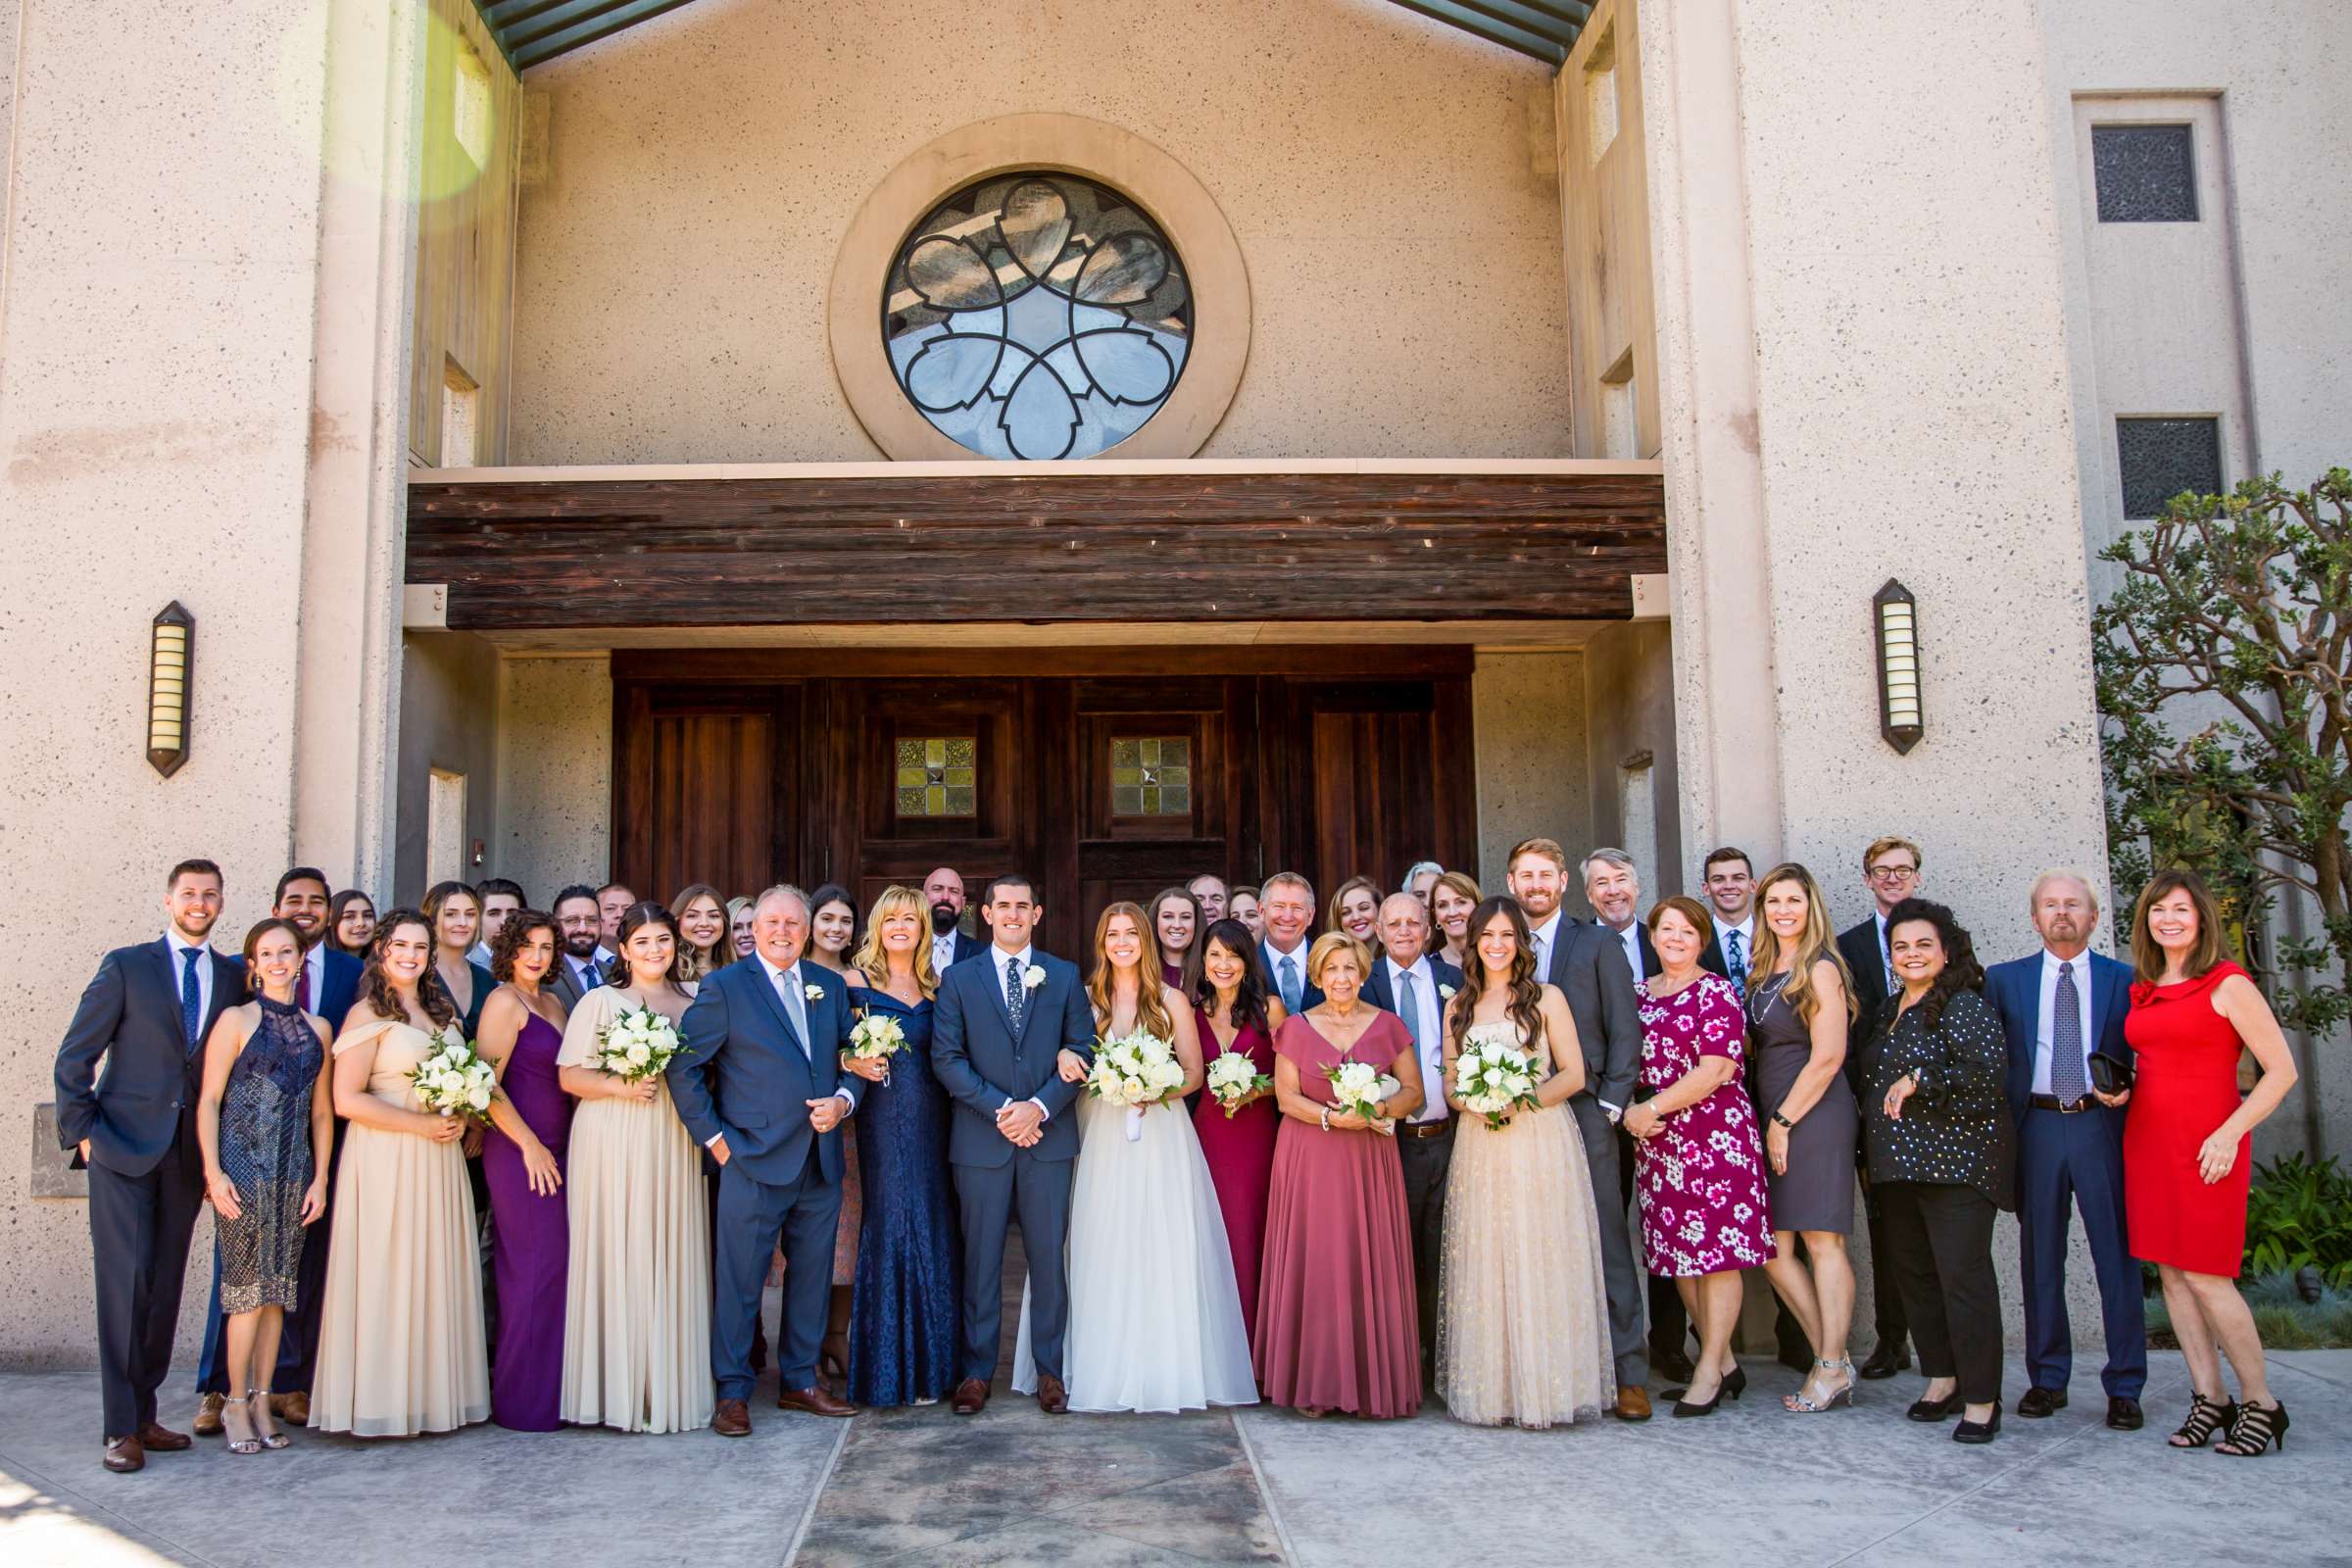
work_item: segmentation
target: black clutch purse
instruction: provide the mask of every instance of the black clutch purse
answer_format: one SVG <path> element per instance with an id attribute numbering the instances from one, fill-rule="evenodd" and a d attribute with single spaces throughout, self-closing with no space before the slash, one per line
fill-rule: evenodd
<path id="1" fill-rule="evenodd" d="M 2095 1053 L 2089 1055 L 2087 1062 L 2090 1081 L 2096 1093 L 2108 1096 L 2120 1095 L 2130 1090 L 2133 1083 L 2133 1072 L 2130 1066 L 2110 1056 Z"/>

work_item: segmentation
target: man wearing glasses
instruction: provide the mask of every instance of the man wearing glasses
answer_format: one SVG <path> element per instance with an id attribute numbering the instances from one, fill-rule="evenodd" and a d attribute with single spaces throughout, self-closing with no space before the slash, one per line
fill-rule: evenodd
<path id="1" fill-rule="evenodd" d="M 1866 886 L 1874 902 L 1873 914 L 1838 935 L 1838 948 L 1854 979 L 1858 1011 L 1851 1026 L 1844 1069 L 1858 1096 L 1861 1092 L 1861 1046 L 1880 1008 L 1896 990 L 1886 939 L 1886 917 L 1896 905 L 1921 893 L 1923 860 L 1917 844 L 1891 835 L 1874 841 L 1861 857 Z M 1907 1322 L 1892 1279 L 1873 1279 L 1877 1346 L 1858 1373 L 1865 1379 L 1886 1379 L 1910 1366 Z M 1879 1205 L 1870 1190 L 1862 1151 L 1857 1148 L 1857 1167 L 1862 1170 L 1874 1276 L 1879 1272 L 1879 1261 L 1889 1256 Z"/>

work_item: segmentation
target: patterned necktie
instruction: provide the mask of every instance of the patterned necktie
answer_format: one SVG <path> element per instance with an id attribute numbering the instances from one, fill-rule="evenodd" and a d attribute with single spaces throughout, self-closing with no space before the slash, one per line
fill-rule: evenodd
<path id="1" fill-rule="evenodd" d="M 202 1020 L 202 994 L 197 972 L 200 950 L 189 948 L 182 950 L 184 964 L 181 988 L 182 1020 L 186 1049 L 192 1055 L 200 1043 Z"/>
<path id="2" fill-rule="evenodd" d="M 1747 966 L 1743 949 L 1743 933 L 1737 929 L 1726 932 L 1726 958 L 1729 978 L 1738 996 L 1744 1000 L 1747 980 Z"/>
<path id="3" fill-rule="evenodd" d="M 1013 1031 L 1017 1034 L 1021 1030 L 1027 990 L 1022 982 L 1020 963 L 1017 956 L 1007 956 L 1004 968 L 1006 1008 Z"/>
<path id="4" fill-rule="evenodd" d="M 1301 994 L 1298 964 L 1295 955 L 1284 955 L 1280 964 L 1279 986 L 1286 1010 L 1295 1014 L 1300 1010 Z"/>
<path id="5" fill-rule="evenodd" d="M 798 1032 L 798 1041 L 806 1056 L 810 1053 L 808 1024 L 805 998 L 795 978 L 796 970 L 786 970 L 779 973 L 778 982 L 788 1014 Z"/>
<path id="6" fill-rule="evenodd" d="M 2052 1096 L 2063 1104 L 2071 1104 L 2084 1097 L 2086 1087 L 2079 995 L 2070 961 L 2061 961 L 2053 999 L 2050 1076 Z"/>

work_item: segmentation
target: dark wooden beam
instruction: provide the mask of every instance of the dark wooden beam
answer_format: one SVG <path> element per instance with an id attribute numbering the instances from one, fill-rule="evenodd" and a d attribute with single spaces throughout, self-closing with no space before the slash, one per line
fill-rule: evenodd
<path id="1" fill-rule="evenodd" d="M 1475 663 L 1474 651 L 1464 645 L 1138 645 L 1121 646 L 669 649 L 623 649 L 611 654 L 611 674 L 615 681 L 734 684 L 803 681 L 811 679 L 1068 677 L 1096 683 L 1125 677 L 1150 677 L 1155 701 L 1167 705 L 1167 683 L 1182 676 L 1274 675 L 1403 679 L 1469 675 Z M 1092 683 L 1078 695 L 1081 711 L 1120 710 L 1113 692 Z"/>
<path id="2" fill-rule="evenodd" d="M 1090 621 L 1621 619 L 1631 615 L 1631 576 L 1665 570 L 1662 480 L 1647 474 L 1247 473 L 1175 471 L 1167 473 L 949 475 L 412 483 L 406 580 L 448 585 L 450 627 L 481 631 L 956 620 L 1046 624 Z"/>

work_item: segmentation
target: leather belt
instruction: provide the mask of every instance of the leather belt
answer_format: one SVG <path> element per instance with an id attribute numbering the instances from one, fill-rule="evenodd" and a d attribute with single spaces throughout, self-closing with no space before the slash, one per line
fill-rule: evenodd
<path id="1" fill-rule="evenodd" d="M 2029 1102 L 2032 1108 L 2055 1111 L 2061 1114 L 2074 1114 L 2098 1108 L 2100 1103 L 2095 1098 L 2087 1094 L 2073 1102 L 2062 1102 L 2050 1095 L 2032 1095 Z"/>
<path id="2" fill-rule="evenodd" d="M 1401 1136 L 1424 1140 L 1444 1136 L 1452 1130 L 1453 1118 L 1450 1115 L 1426 1122 L 1399 1121 L 1396 1125 L 1396 1132 Z"/>

